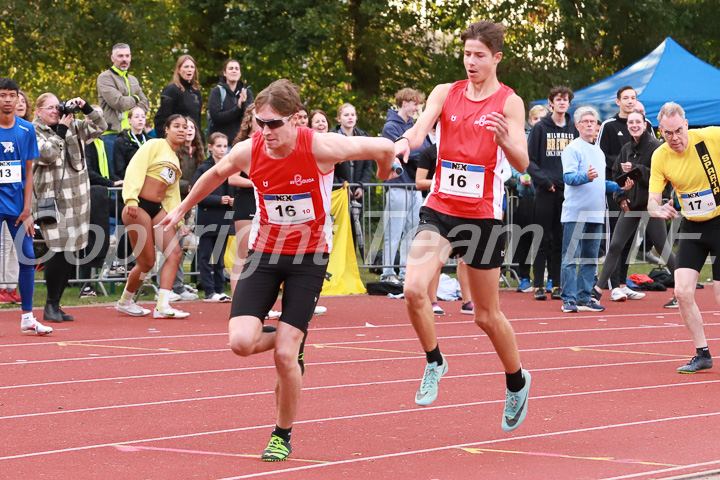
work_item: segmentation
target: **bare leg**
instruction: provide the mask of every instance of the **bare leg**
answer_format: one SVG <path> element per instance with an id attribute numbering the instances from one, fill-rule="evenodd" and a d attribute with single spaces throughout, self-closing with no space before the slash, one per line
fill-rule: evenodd
<path id="1" fill-rule="evenodd" d="M 675 295 L 677 299 L 681 317 L 690 333 L 691 337 L 696 348 L 706 347 L 708 344 L 705 336 L 702 318 L 699 309 L 695 300 L 695 292 L 697 281 L 700 273 L 690 268 L 679 268 L 674 271 L 675 283 Z M 717 300 L 720 289 L 717 284 L 719 282 L 715 282 L 714 289 Z"/>
<path id="2" fill-rule="evenodd" d="M 467 303 L 471 301 L 472 297 L 470 291 L 470 280 L 468 274 L 469 267 L 461 257 L 458 262 L 457 272 L 457 276 L 461 291 L 462 299 L 462 303 Z"/>
<path id="3" fill-rule="evenodd" d="M 434 350 L 437 345 L 434 317 L 428 292 L 429 286 L 433 279 L 449 256 L 450 248 L 449 242 L 438 233 L 427 230 L 418 233 L 411 245 L 407 260 L 406 276 L 404 286 L 404 293 L 408 315 L 419 339 L 422 347 L 427 352 Z"/>
<path id="4" fill-rule="evenodd" d="M 509 322 L 499 308 L 499 298 L 498 287 L 500 268 L 488 270 L 482 270 L 468 267 L 468 275 L 470 282 L 470 288 L 475 308 L 474 312 L 476 324 L 488 335 L 504 367 L 506 373 L 514 373 L 521 369 L 520 358 L 514 332 Z"/>
<path id="5" fill-rule="evenodd" d="M 302 373 L 298 361 L 299 350 L 304 334 L 300 329 L 280 321 L 276 335 L 274 356 L 277 375 L 276 390 L 277 420 L 277 426 L 284 429 L 291 428 L 296 417 L 302 388 Z"/>

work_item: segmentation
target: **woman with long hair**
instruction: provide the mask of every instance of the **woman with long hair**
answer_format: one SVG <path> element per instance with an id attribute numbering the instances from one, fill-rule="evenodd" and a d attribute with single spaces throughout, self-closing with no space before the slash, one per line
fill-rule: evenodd
<path id="1" fill-rule="evenodd" d="M 254 96 L 249 86 L 242 81 L 242 74 L 240 63 L 234 59 L 229 59 L 224 63 L 219 82 L 210 92 L 207 109 L 209 118 L 208 125 L 208 134 L 219 132 L 225 134 L 230 142 L 237 136 L 248 107 L 253 104 Z"/>
<path id="2" fill-rule="evenodd" d="M 178 114 L 191 117 L 197 125 L 201 125 L 202 98 L 195 59 L 191 56 L 186 54 L 179 57 L 175 67 L 172 83 L 168 84 L 161 92 L 161 104 L 155 116 L 154 121 L 157 137 L 163 138 L 165 124 L 171 115 Z"/>
<path id="3" fill-rule="evenodd" d="M 180 204 L 179 179 L 181 175 L 180 164 L 176 153 L 184 144 L 189 122 L 182 115 L 176 114 L 167 118 L 163 139 L 152 139 L 145 143 L 134 156 L 127 168 L 123 186 L 123 197 L 125 204 L 122 215 L 137 263 L 129 273 L 126 286 L 116 306 L 117 311 L 133 316 L 145 316 L 151 312 L 134 303 L 133 296 L 155 263 L 155 244 L 161 248 L 166 259 L 158 274 L 160 286 L 156 307 L 154 313 L 154 318 L 185 318 L 190 314 L 176 309 L 169 305 L 171 289 L 182 255 L 176 231 L 182 237 L 186 236 L 189 232 L 183 221 L 179 222 L 167 231 L 153 227 L 166 216 L 167 212 Z"/>
<path id="4" fill-rule="evenodd" d="M 83 147 L 87 141 L 100 137 L 107 127 L 102 115 L 80 97 L 65 101 L 63 112 L 58 99 L 53 93 L 44 93 L 36 101 L 36 116 L 34 123 L 40 155 L 33 164 L 33 178 L 34 186 L 33 211 L 37 212 L 38 199 L 56 198 L 59 218 L 54 222 L 44 221 L 39 223 L 44 241 L 53 254 L 44 262 L 47 285 L 47 298 L 43 318 L 53 322 L 73 321 L 73 317 L 62 310 L 59 304 L 76 262 L 75 253 L 85 248 L 89 240 L 90 212 L 90 189 L 89 176 Z M 86 119 L 78 120 L 69 111 L 82 111 Z"/>

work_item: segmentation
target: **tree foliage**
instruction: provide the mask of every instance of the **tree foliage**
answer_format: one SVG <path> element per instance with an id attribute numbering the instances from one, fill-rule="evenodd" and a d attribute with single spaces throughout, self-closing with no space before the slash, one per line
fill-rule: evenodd
<path id="1" fill-rule="evenodd" d="M 133 56 L 131 72 L 138 76 L 149 99 L 157 109 L 160 89 L 170 81 L 177 56 L 188 52 L 196 59 L 205 96 L 216 82 L 224 60 L 235 57 L 241 62 L 244 79 L 256 93 L 277 78 L 286 77 L 301 85 L 303 99 L 312 108 L 322 108 L 333 118 L 337 107 L 346 101 L 357 105 L 361 126 L 378 133 L 396 90 L 410 86 L 429 94 L 434 85 L 465 77 L 459 36 L 468 23 L 485 17 L 501 22 L 508 28 L 499 74 L 502 81 L 516 90 L 526 101 L 545 96 L 550 85 L 563 84 L 578 89 L 603 78 L 643 57 L 668 35 L 706 62 L 720 67 L 720 3 L 698 0 L 583 0 L 499 0 L 482 3 L 474 0 L 184 0 L 6 0 L 1 8 L 0 25 L 6 34 L 0 41 L 0 75 L 14 77 L 33 98 L 48 90 L 64 98 L 77 95 L 96 101 L 95 78 L 110 65 L 109 56 L 112 45 L 119 42 L 131 44 Z"/>

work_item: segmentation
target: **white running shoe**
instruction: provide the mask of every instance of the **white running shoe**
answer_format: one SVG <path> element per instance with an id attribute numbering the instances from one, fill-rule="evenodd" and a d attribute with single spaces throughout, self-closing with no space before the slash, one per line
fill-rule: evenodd
<path id="1" fill-rule="evenodd" d="M 266 318 L 271 319 L 279 318 L 283 312 L 279 311 L 270 310 L 267 315 Z"/>
<path id="2" fill-rule="evenodd" d="M 142 307 L 138 305 L 133 301 L 127 304 L 123 304 L 121 300 L 116 303 L 115 309 L 120 312 L 132 316 L 143 316 L 148 315 L 151 311 Z"/>
<path id="3" fill-rule="evenodd" d="M 327 311 L 327 307 L 321 306 L 316 306 L 314 310 L 314 314 L 315 316 L 319 316 L 325 314 Z"/>
<path id="4" fill-rule="evenodd" d="M 29 321 L 25 323 L 24 319 L 21 323 L 21 327 L 22 333 L 27 334 L 36 334 L 42 336 L 52 333 L 53 329 L 40 323 L 37 319 L 33 318 Z"/>
<path id="5" fill-rule="evenodd" d="M 193 301 L 198 299 L 200 297 L 195 293 L 193 293 L 189 291 L 185 290 L 181 294 L 177 295 L 179 300 L 181 301 Z M 175 301 L 179 301 L 177 300 L 173 300 L 172 294 L 169 301 L 171 302 Z"/>
<path id="6" fill-rule="evenodd" d="M 213 295 L 202 300 L 205 302 L 208 302 L 217 303 L 221 302 L 221 294 L 217 293 L 214 293 Z"/>
<path id="7" fill-rule="evenodd" d="M 198 290 L 190 285 L 184 284 L 186 285 L 183 285 L 184 288 L 191 293 L 193 293 L 197 294 L 198 292 Z"/>
<path id="8" fill-rule="evenodd" d="M 184 318 L 189 317 L 190 313 L 175 309 L 171 307 L 168 307 L 162 311 L 161 311 L 156 308 L 154 309 L 153 314 L 154 318 Z"/>
<path id="9" fill-rule="evenodd" d="M 623 293 L 627 296 L 628 299 L 633 300 L 639 300 L 645 297 L 647 295 L 644 293 L 635 291 L 626 286 L 622 288 Z"/>
<path id="10" fill-rule="evenodd" d="M 625 293 L 621 288 L 614 288 L 611 292 L 611 301 L 616 302 L 624 302 L 628 297 Z"/>

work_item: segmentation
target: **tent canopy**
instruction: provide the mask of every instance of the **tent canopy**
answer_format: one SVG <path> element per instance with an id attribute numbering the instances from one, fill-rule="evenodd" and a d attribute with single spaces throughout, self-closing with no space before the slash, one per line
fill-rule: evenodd
<path id="1" fill-rule="evenodd" d="M 720 70 L 695 57 L 668 36 L 664 41 L 649 54 L 635 63 L 615 74 L 597 83 L 576 92 L 572 104 L 572 111 L 581 105 L 589 105 L 598 109 L 602 118 L 606 119 L 616 114 L 620 110 L 615 102 L 617 90 L 624 85 L 631 85 L 638 94 L 638 98 L 645 106 L 647 118 L 657 126 L 657 116 L 663 104 L 669 101 L 677 102 L 684 108 L 690 125 L 720 125 Z M 533 106 L 538 104 L 547 106 L 548 101 L 544 99 L 531 102 Z"/>

